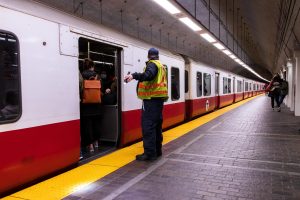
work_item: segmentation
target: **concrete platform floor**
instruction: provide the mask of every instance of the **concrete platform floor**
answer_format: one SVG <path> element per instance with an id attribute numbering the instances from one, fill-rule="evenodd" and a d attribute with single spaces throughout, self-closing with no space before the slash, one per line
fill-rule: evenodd
<path id="1" fill-rule="evenodd" d="M 269 97 L 261 96 L 249 102 L 200 127 L 188 134 L 164 146 L 164 156 L 155 162 L 141 162 L 135 161 L 107 176 L 97 181 L 87 190 L 75 193 L 65 198 L 66 200 L 123 199 L 137 200 L 170 199 L 174 200 L 197 199 L 206 199 L 221 200 L 225 199 L 240 200 L 256 199 L 261 200 L 286 200 L 291 199 L 300 200 L 300 131 L 300 117 L 295 117 L 287 108 L 283 107 L 281 112 L 272 111 Z"/>

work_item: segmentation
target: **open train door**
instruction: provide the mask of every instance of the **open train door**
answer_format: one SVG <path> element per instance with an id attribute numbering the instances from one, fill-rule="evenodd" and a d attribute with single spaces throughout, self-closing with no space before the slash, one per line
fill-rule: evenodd
<path id="1" fill-rule="evenodd" d="M 102 98 L 101 103 L 92 105 L 87 105 L 83 103 L 80 104 L 81 139 L 81 151 L 84 158 L 86 158 L 97 155 L 100 155 L 104 153 L 109 152 L 118 146 L 120 132 L 121 104 L 121 89 L 120 84 L 121 76 L 120 78 L 121 64 L 121 54 L 122 48 L 108 43 L 104 43 L 100 41 L 82 37 L 79 37 L 79 69 L 84 79 L 84 63 L 86 58 L 91 59 L 94 63 L 94 70 L 101 81 L 101 86 Z"/>
<path id="2" fill-rule="evenodd" d="M 216 104 L 215 108 L 219 108 L 220 99 L 219 92 L 219 88 L 220 82 L 219 78 L 220 74 L 216 72 L 215 73 L 215 102 L 216 102 L 215 106 Z"/>

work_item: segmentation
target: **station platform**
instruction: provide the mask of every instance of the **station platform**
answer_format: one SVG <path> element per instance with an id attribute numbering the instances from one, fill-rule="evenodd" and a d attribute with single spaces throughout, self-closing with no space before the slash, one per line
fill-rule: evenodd
<path id="1" fill-rule="evenodd" d="M 135 144 L 130 147 L 121 149 L 109 155 L 79 167 L 65 176 L 63 174 L 53 178 L 62 182 L 55 182 L 41 183 L 9 196 L 3 199 L 61 199 L 70 200 L 127 199 L 134 200 L 173 199 L 177 200 L 194 199 L 206 199 L 221 200 L 226 199 L 239 200 L 260 199 L 258 200 L 300 199 L 300 131 L 300 117 L 296 117 L 284 106 L 280 112 L 272 111 L 269 97 L 261 95 L 224 108 L 177 127 L 164 133 L 165 137 L 163 149 L 163 156 L 154 162 L 146 162 L 134 161 L 135 155 L 142 152 L 142 143 Z M 92 179 L 87 176 L 94 176 Z M 74 185 L 69 186 L 69 182 Z"/>

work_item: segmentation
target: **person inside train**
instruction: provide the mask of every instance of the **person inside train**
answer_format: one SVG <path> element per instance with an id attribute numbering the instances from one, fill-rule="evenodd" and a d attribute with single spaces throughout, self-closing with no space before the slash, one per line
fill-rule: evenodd
<path id="1" fill-rule="evenodd" d="M 92 60 L 89 58 L 85 58 L 84 61 L 84 71 L 82 72 L 82 76 L 84 80 L 97 79 L 98 77 L 97 73 L 95 72 L 95 68 L 93 60 Z"/>
<path id="2" fill-rule="evenodd" d="M 276 109 L 279 113 L 281 110 L 280 104 L 281 105 L 280 99 L 280 95 L 281 91 L 280 86 L 283 80 L 281 79 L 279 74 L 275 74 L 275 75 L 272 79 L 268 86 L 267 85 L 266 91 L 270 93 L 268 95 L 271 99 L 271 106 L 273 110 L 275 110 L 274 105 L 274 100 L 275 100 L 277 105 Z"/>
<path id="3" fill-rule="evenodd" d="M 99 119 L 99 108 L 98 104 L 84 104 L 82 103 L 80 107 L 81 109 L 81 137 L 82 147 L 87 146 L 89 152 L 94 152 L 94 148 L 98 148 L 99 144 L 99 140 L 100 136 L 99 131 L 97 127 L 97 123 Z M 82 72 L 82 76 L 84 80 L 98 79 L 99 77 L 95 70 L 94 62 L 91 59 L 87 58 L 85 59 L 84 60 L 84 71 Z"/>
<path id="4" fill-rule="evenodd" d="M 19 112 L 18 96 L 16 92 L 12 91 L 8 91 L 6 94 L 5 105 L 6 103 L 5 107 L 0 110 L 0 120 L 8 120 L 13 119 L 18 116 Z"/>
<path id="5" fill-rule="evenodd" d="M 116 105 L 117 103 L 117 77 L 113 74 L 110 78 L 111 82 L 110 80 L 110 87 L 106 89 L 105 88 L 105 92 L 103 96 L 103 104 L 108 105 Z"/>
<path id="6" fill-rule="evenodd" d="M 102 70 L 100 74 L 101 81 L 102 85 L 102 88 L 101 89 L 103 94 L 106 94 L 111 92 L 110 88 L 112 81 L 109 76 L 107 72 L 108 71 Z"/>

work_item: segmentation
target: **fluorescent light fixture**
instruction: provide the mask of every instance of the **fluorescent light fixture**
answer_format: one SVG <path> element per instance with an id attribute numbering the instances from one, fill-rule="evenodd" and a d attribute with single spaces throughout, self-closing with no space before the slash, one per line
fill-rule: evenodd
<path id="1" fill-rule="evenodd" d="M 152 0 L 155 2 L 160 5 L 160 6 L 166 10 L 171 14 L 177 14 L 181 12 L 179 9 L 178 9 L 171 3 L 167 0 Z"/>
<path id="2" fill-rule="evenodd" d="M 225 47 L 219 43 L 214 43 L 213 45 L 217 48 L 221 50 L 225 49 Z"/>
<path id="3" fill-rule="evenodd" d="M 178 19 L 185 24 L 190 28 L 195 31 L 199 31 L 203 29 L 200 27 L 190 19 L 188 17 L 185 17 Z"/>
<path id="4" fill-rule="evenodd" d="M 229 55 L 229 57 L 231 57 L 233 59 L 237 58 L 236 57 L 236 56 L 232 54 L 233 55 Z"/>
<path id="5" fill-rule="evenodd" d="M 204 34 L 200 34 L 201 36 L 202 37 L 206 40 L 211 43 L 216 42 L 216 41 L 212 36 L 207 33 L 202 33 Z"/>
<path id="6" fill-rule="evenodd" d="M 237 58 L 233 60 L 236 62 L 239 63 L 241 62 L 241 60 Z"/>
<path id="7" fill-rule="evenodd" d="M 225 55 L 230 55 L 232 53 L 228 50 L 227 49 L 223 50 L 223 53 L 227 54 Z"/>

